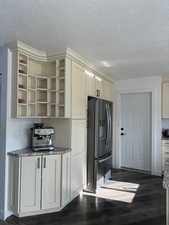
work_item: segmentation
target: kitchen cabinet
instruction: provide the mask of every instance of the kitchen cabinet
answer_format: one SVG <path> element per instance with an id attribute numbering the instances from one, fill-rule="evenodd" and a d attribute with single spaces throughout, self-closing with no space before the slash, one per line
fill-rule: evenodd
<path id="1" fill-rule="evenodd" d="M 162 171 L 164 172 L 166 158 L 167 160 L 169 157 L 169 140 L 162 140 L 161 143 L 161 154 L 162 158 L 161 156 L 162 162 Z"/>
<path id="2" fill-rule="evenodd" d="M 42 209 L 51 209 L 53 208 L 58 209 L 62 206 L 60 205 L 61 197 L 61 155 L 50 155 L 48 156 L 43 156 L 42 159 Z"/>
<path id="3" fill-rule="evenodd" d="M 113 85 L 112 83 L 97 76 L 93 73 L 88 71 L 85 71 L 86 77 L 86 94 L 87 96 L 91 96 L 103 99 L 110 101 L 114 100 L 113 99 Z"/>
<path id="4" fill-rule="evenodd" d="M 96 83 L 94 74 L 86 71 L 85 73 L 86 75 L 86 95 L 89 96 L 96 96 L 96 87 L 95 83 L 95 81 Z"/>
<path id="5" fill-rule="evenodd" d="M 61 54 L 53 54 L 51 55 L 46 52 L 35 49 L 21 42 L 18 41 L 8 46 L 12 54 L 12 62 L 13 66 L 11 70 L 13 79 L 17 80 L 13 84 L 13 98 L 12 102 L 15 102 L 12 108 L 14 113 L 11 114 L 18 118 L 61 118 L 84 119 L 86 118 L 87 96 L 92 96 L 100 98 L 109 98 L 109 84 L 95 72 L 90 72 L 87 70 L 89 66 L 83 59 L 71 50 L 69 48 Z"/>
<path id="6" fill-rule="evenodd" d="M 76 63 L 72 62 L 72 118 L 75 119 L 82 119 L 86 118 L 86 94 L 86 78 L 83 67 L 82 67 Z"/>
<path id="7" fill-rule="evenodd" d="M 62 155 L 62 200 L 61 198 L 62 202 L 62 207 L 69 203 L 70 201 L 70 190 L 71 186 L 70 188 L 71 182 L 71 154 L 69 153 L 67 153 Z"/>
<path id="8" fill-rule="evenodd" d="M 169 82 L 166 82 L 162 84 L 162 118 L 169 118 Z"/>
<path id="9" fill-rule="evenodd" d="M 71 157 L 71 199 L 72 199 L 79 195 L 81 190 L 83 189 L 83 164 L 82 157 L 83 159 L 83 154 L 77 154 Z"/>
<path id="10" fill-rule="evenodd" d="M 20 190 L 18 202 L 20 202 L 20 207 L 18 208 L 19 212 L 25 213 L 28 212 L 36 211 L 40 210 L 41 189 L 41 158 L 37 156 L 34 156 L 30 157 L 23 157 L 20 162 Z"/>
<path id="11" fill-rule="evenodd" d="M 78 195 L 83 188 L 83 177 L 84 163 L 86 155 L 86 134 L 87 130 L 86 124 L 86 120 L 72 120 L 72 128 L 71 147 L 72 151 L 71 152 L 71 197 L 72 199 Z"/>
<path id="12" fill-rule="evenodd" d="M 87 124 L 86 120 L 72 120 L 72 128 L 71 145 L 71 150 L 72 148 L 71 155 L 73 156 L 80 153 L 84 153 L 86 149 L 86 140 Z"/>
<path id="13" fill-rule="evenodd" d="M 110 101 L 113 101 L 113 84 L 112 83 L 105 80 L 103 80 L 103 96 L 102 94 L 103 99 Z"/>
<path id="14" fill-rule="evenodd" d="M 10 156 L 10 196 L 9 200 L 10 204 L 10 208 L 16 216 L 24 216 L 40 214 L 50 212 L 55 212 L 61 209 L 70 202 L 70 181 L 71 177 L 70 170 L 70 152 L 62 154 L 47 155 L 37 156 L 28 156 L 20 157 Z"/>
<path id="15" fill-rule="evenodd" d="M 103 98 L 103 81 L 100 77 L 96 76 L 95 77 L 95 91 L 96 95 L 95 93 L 96 97 L 101 98 Z"/>

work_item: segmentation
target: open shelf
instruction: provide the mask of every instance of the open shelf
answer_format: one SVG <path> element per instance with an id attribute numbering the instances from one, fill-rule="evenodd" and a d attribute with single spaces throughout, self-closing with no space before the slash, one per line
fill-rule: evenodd
<path id="1" fill-rule="evenodd" d="M 30 90 L 29 88 L 28 93 L 28 101 L 29 105 L 31 102 L 31 104 L 34 103 L 35 105 L 36 99 L 36 91 L 34 90 Z"/>
<path id="2" fill-rule="evenodd" d="M 56 74 L 56 63 L 55 61 L 49 62 L 45 62 L 32 59 L 30 59 L 29 62 L 29 73 L 32 74 L 36 75 L 39 76 L 37 75 L 52 77 L 50 76 L 55 76 Z"/>
<path id="3" fill-rule="evenodd" d="M 56 104 L 59 105 L 64 105 L 65 103 L 65 99 L 64 92 L 59 92 L 58 94 L 57 92 Z"/>
<path id="4" fill-rule="evenodd" d="M 60 106 L 62 105 L 56 107 L 56 117 L 64 117 L 64 106 Z"/>
<path id="5" fill-rule="evenodd" d="M 54 92 L 55 91 L 49 93 L 49 100 L 51 104 L 56 104 L 56 91 Z"/>
<path id="6" fill-rule="evenodd" d="M 28 114 L 27 115 L 31 117 L 35 116 L 36 114 L 36 105 L 31 103 L 28 103 Z"/>
<path id="7" fill-rule="evenodd" d="M 56 77 L 54 78 L 49 79 L 49 82 L 48 89 L 52 91 L 53 89 L 55 92 L 56 88 Z"/>
<path id="8" fill-rule="evenodd" d="M 18 89 L 18 100 L 17 98 L 18 102 L 19 103 L 26 104 L 27 102 L 27 92 L 26 92 L 22 90 Z"/>
<path id="9" fill-rule="evenodd" d="M 65 105 L 65 59 L 62 59 L 50 61 L 44 61 L 36 60 L 30 56 L 29 57 L 19 52 L 18 64 L 17 75 L 17 117 L 27 117 L 29 118 L 44 117 L 48 118 L 53 117 L 64 117 Z"/>
<path id="10" fill-rule="evenodd" d="M 23 54 L 19 54 L 19 64 L 22 65 L 27 66 L 28 61 L 28 57 L 27 56 Z"/>
<path id="11" fill-rule="evenodd" d="M 63 79 L 59 79 L 57 80 L 56 89 L 58 91 L 63 91 L 65 88 L 65 80 Z"/>
<path id="12" fill-rule="evenodd" d="M 37 90 L 37 100 L 36 98 L 37 102 L 46 102 L 44 103 L 48 102 L 48 94 L 47 90 L 39 90 L 41 89 Z"/>
<path id="13" fill-rule="evenodd" d="M 18 77 L 18 88 L 27 89 L 27 77 L 25 76 L 23 76 L 19 74 Z"/>
<path id="14" fill-rule="evenodd" d="M 32 89 L 36 89 L 36 77 L 33 77 L 28 75 L 28 88 Z"/>
<path id="15" fill-rule="evenodd" d="M 56 105 L 50 104 L 49 107 L 49 116 L 52 117 L 56 117 Z"/>
<path id="16" fill-rule="evenodd" d="M 22 104 L 18 103 L 17 105 L 18 107 L 17 108 L 17 112 L 18 116 L 22 117 L 26 117 L 27 115 L 27 105 L 26 104 Z"/>
<path id="17" fill-rule="evenodd" d="M 47 82 L 47 78 L 37 78 L 37 88 L 42 89 L 47 89 L 48 87 Z"/>
<path id="18" fill-rule="evenodd" d="M 41 117 L 45 116 L 49 116 L 47 114 L 48 109 L 47 111 L 47 105 L 49 104 L 45 103 L 37 103 L 37 116 L 43 116 Z"/>

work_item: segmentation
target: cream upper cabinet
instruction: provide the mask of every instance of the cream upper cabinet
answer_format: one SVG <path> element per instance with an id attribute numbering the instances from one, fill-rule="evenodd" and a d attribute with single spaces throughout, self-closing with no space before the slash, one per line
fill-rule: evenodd
<path id="1" fill-rule="evenodd" d="M 169 82 L 165 82 L 167 83 L 163 83 L 162 86 L 162 118 L 169 118 Z"/>
<path id="2" fill-rule="evenodd" d="M 96 93 L 95 91 L 96 95 L 95 93 L 96 97 L 101 98 L 103 98 L 103 81 L 100 77 L 96 76 L 95 77 L 95 87 Z"/>
<path id="3" fill-rule="evenodd" d="M 20 206 L 18 207 L 18 211 L 24 213 L 36 211 L 40 210 L 41 189 L 41 158 L 37 156 L 32 156 L 34 157 L 23 157 L 20 162 L 21 162 L 20 173 L 21 178 L 20 179 L 20 195 L 19 193 L 20 199 Z"/>
<path id="4" fill-rule="evenodd" d="M 90 73 L 86 73 L 86 92 L 87 96 L 96 96 L 96 87 L 94 74 Z"/>
<path id="5" fill-rule="evenodd" d="M 79 64 L 72 62 L 72 118 L 75 119 L 85 119 L 86 117 L 86 103 L 87 105 L 86 98 L 86 78 L 83 67 L 82 68 Z"/>
<path id="6" fill-rule="evenodd" d="M 113 84 L 105 80 L 103 80 L 103 99 L 111 101 L 113 100 Z"/>
<path id="7" fill-rule="evenodd" d="M 51 209 L 53 208 L 58 209 L 62 206 L 60 205 L 61 197 L 61 155 L 49 155 L 47 156 L 43 156 L 42 159 L 42 209 Z"/>

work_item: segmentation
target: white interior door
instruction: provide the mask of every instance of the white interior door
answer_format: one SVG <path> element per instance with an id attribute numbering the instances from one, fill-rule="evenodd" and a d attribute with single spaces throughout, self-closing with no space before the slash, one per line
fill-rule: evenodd
<path id="1" fill-rule="evenodd" d="M 121 149 L 121 166 L 123 167 L 130 168 L 147 171 L 151 171 L 151 114 L 151 93 L 135 93 L 133 94 L 122 94 L 121 97 L 121 135 Z"/>

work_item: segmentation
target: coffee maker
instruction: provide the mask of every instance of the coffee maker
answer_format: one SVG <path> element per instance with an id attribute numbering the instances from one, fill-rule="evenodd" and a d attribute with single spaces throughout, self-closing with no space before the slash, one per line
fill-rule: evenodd
<path id="1" fill-rule="evenodd" d="M 52 136 L 54 133 L 54 128 L 50 127 L 44 127 L 42 123 L 35 123 L 33 128 L 31 128 L 32 134 L 32 150 L 35 151 L 50 151 L 55 149 L 52 142 Z"/>

